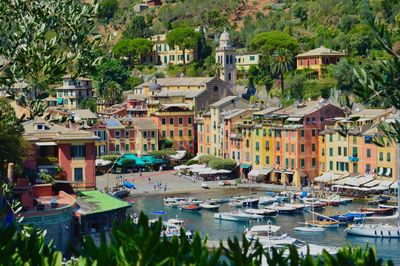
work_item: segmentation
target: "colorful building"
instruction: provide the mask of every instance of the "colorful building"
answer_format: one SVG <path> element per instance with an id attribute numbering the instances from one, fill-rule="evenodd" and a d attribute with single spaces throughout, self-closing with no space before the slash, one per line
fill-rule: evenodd
<path id="1" fill-rule="evenodd" d="M 158 146 L 159 141 L 158 137 L 159 135 L 159 130 L 153 123 L 152 118 L 132 118 L 131 121 L 134 128 L 135 142 L 135 153 L 139 155 L 144 155 L 151 151 L 158 151 Z"/>
<path id="2" fill-rule="evenodd" d="M 248 71 L 251 66 L 258 66 L 262 57 L 262 54 L 256 52 L 248 51 L 241 49 L 242 50 L 237 50 L 237 53 L 235 58 L 237 71 L 238 70 L 243 71 Z"/>
<path id="3" fill-rule="evenodd" d="M 183 51 L 179 46 L 171 47 L 168 44 L 166 38 L 166 34 L 158 34 L 160 35 L 155 35 L 151 37 L 151 41 L 154 43 L 152 53 L 142 56 L 141 61 L 142 64 L 163 65 L 178 64 L 182 64 L 185 62 L 187 64 L 191 63 L 195 59 L 197 55 L 195 49 L 185 49 L 185 55 L 183 53 Z M 186 57 L 184 61 L 183 55 Z"/>
<path id="4" fill-rule="evenodd" d="M 23 123 L 24 129 L 24 138 L 30 143 L 32 148 L 28 157 L 24 163 L 24 167 L 28 170 L 36 173 L 41 170 L 45 170 L 54 175 L 58 166 L 60 166 L 65 174 L 62 181 L 70 183 L 73 187 L 87 189 L 96 187 L 95 168 L 96 151 L 95 146 L 95 141 L 99 138 L 91 132 L 64 127 L 39 118 Z"/>
<path id="5" fill-rule="evenodd" d="M 321 47 L 314 49 L 296 56 L 297 60 L 297 70 L 305 69 L 309 69 L 314 70 L 317 74 L 320 78 L 326 71 L 326 66 L 330 64 L 336 64 L 343 57 L 347 55 L 343 52 L 339 52 L 322 46 Z"/>
<path id="6" fill-rule="evenodd" d="M 79 77 L 75 79 L 70 76 L 63 76 L 63 83 L 61 87 L 56 88 L 57 96 L 57 104 L 65 109 L 79 109 L 80 104 L 82 100 L 91 98 L 95 95 L 93 93 L 92 80 L 90 79 Z"/>
<path id="7" fill-rule="evenodd" d="M 147 115 L 147 107 L 146 98 L 142 96 L 129 94 L 127 97 L 126 104 L 126 109 L 128 118 L 129 117 L 146 117 Z"/>
<path id="8" fill-rule="evenodd" d="M 195 134 L 194 111 L 190 108 L 188 104 L 175 104 L 161 104 L 157 111 L 150 113 L 150 117 L 155 125 L 159 130 L 159 137 L 160 143 L 164 142 L 171 141 L 175 150 L 185 150 L 189 153 L 196 154 L 196 150 L 197 146 L 195 142 Z"/>
<path id="9" fill-rule="evenodd" d="M 396 179 L 398 172 L 398 145 L 389 141 L 385 135 L 379 129 L 378 125 L 383 121 L 388 121 L 393 114 L 393 109 L 365 109 L 355 113 L 350 116 L 351 120 L 344 119 L 337 121 L 335 125 L 327 128 L 321 133 L 320 140 L 320 174 L 322 175 L 327 172 L 342 176 L 346 175 L 357 176 L 363 175 L 372 176 L 381 179 Z"/>

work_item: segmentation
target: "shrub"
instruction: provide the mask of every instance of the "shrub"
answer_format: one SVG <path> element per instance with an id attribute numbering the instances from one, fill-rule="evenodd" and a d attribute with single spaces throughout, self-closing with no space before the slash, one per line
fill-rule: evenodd
<path id="1" fill-rule="evenodd" d="M 208 164 L 210 160 L 217 159 L 217 157 L 209 155 L 203 155 L 198 158 L 198 162 L 201 164 Z"/>
<path id="2" fill-rule="evenodd" d="M 198 163 L 198 160 L 194 160 L 192 159 L 188 161 L 184 164 L 188 166 L 193 165 Z"/>
<path id="3" fill-rule="evenodd" d="M 121 156 L 119 155 L 103 155 L 101 158 L 101 159 L 114 162 Z"/>
<path id="4" fill-rule="evenodd" d="M 236 165 L 236 161 L 229 159 L 221 159 L 217 158 L 219 159 L 213 159 L 209 161 L 208 166 L 213 169 L 218 170 L 224 169 L 225 170 L 233 170 L 233 169 Z"/>

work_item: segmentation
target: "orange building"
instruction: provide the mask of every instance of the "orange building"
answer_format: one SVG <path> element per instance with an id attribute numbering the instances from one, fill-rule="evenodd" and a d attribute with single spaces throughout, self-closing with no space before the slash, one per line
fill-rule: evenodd
<path id="1" fill-rule="evenodd" d="M 322 46 L 321 47 L 314 49 L 296 56 L 297 60 L 297 70 L 306 69 L 312 69 L 318 74 L 318 78 L 322 76 L 326 69 L 326 65 L 335 64 L 343 57 L 347 55 L 343 52 L 339 52 Z"/>
<path id="2" fill-rule="evenodd" d="M 157 111 L 150 113 L 150 117 L 155 125 L 159 130 L 159 136 L 160 142 L 171 141 L 175 150 L 185 150 L 189 153 L 194 154 L 196 153 L 194 114 L 194 110 L 190 109 L 188 104 L 161 104 Z"/>

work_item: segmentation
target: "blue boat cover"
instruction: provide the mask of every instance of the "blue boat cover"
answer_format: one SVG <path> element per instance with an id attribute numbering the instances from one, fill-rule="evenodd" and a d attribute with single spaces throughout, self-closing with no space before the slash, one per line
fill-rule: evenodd
<path id="1" fill-rule="evenodd" d="M 135 189 L 136 188 L 134 184 L 126 181 L 124 181 L 123 183 L 123 187 L 124 186 L 127 188 L 131 189 Z"/>

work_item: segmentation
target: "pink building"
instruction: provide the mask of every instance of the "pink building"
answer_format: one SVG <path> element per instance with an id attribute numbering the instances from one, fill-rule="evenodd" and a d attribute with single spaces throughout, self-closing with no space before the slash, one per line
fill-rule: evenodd
<path id="1" fill-rule="evenodd" d="M 36 173 L 43 170 L 55 175 L 59 182 L 71 184 L 73 188 L 88 189 L 96 187 L 95 168 L 96 151 L 95 146 L 95 141 L 99 138 L 91 132 L 73 129 L 54 124 L 39 118 L 23 123 L 25 129 L 24 138 L 31 144 L 32 148 L 29 155 L 24 164 L 25 169 Z M 61 167 L 62 173 L 58 172 L 58 167 Z"/>

